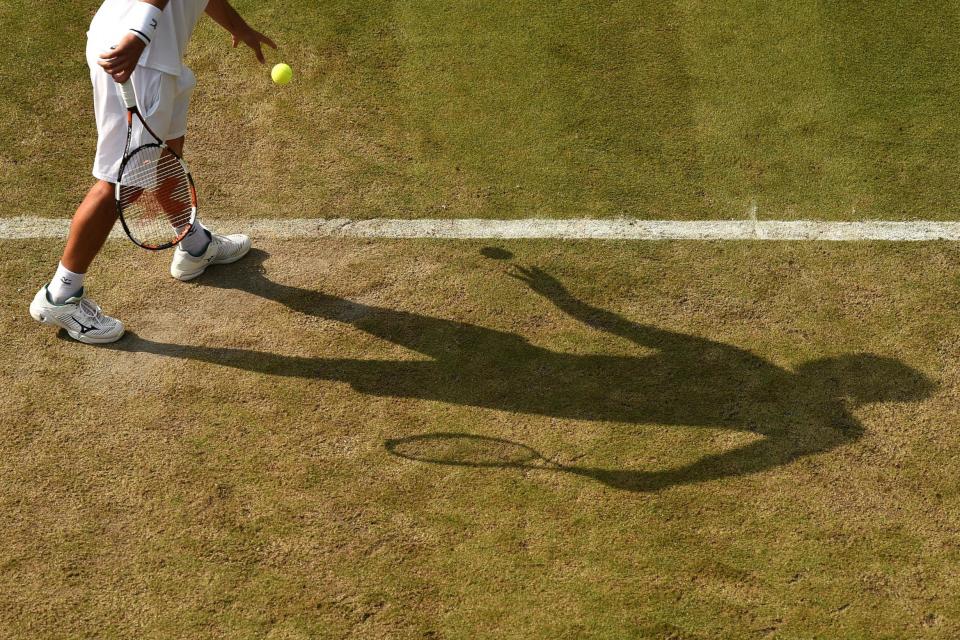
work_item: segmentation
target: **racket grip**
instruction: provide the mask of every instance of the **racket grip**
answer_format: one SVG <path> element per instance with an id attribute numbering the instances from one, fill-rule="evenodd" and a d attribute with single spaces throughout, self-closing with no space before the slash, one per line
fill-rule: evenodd
<path id="1" fill-rule="evenodd" d="M 120 94 L 127 109 L 136 109 L 136 97 L 132 82 L 128 79 L 127 81 L 119 85 Z"/>

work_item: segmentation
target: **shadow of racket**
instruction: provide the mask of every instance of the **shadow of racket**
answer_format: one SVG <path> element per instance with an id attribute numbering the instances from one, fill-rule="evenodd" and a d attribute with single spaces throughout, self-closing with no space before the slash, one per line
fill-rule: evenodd
<path id="1" fill-rule="evenodd" d="M 529 446 L 499 438 L 461 433 L 439 432 L 386 440 L 385 447 L 391 454 L 403 458 L 428 463 L 479 468 L 505 468 L 567 470 L 565 466 L 551 460 Z"/>
<path id="2" fill-rule="evenodd" d="M 616 489 L 632 491 L 648 491 L 662 488 L 662 483 L 658 481 L 662 473 L 619 470 L 574 466 L 556 462 L 529 446 L 506 439 L 465 433 L 437 432 L 386 440 L 384 446 L 390 454 L 405 459 L 425 463 L 483 469 L 493 468 L 548 471 L 566 473 L 589 478 Z"/>

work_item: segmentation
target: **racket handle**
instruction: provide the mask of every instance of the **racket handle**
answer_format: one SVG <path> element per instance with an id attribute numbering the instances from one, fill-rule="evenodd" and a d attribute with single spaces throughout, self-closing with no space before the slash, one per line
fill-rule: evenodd
<path id="1" fill-rule="evenodd" d="M 137 105 L 135 92 L 131 81 L 128 79 L 126 82 L 119 84 L 120 94 L 127 109 L 135 109 Z"/>

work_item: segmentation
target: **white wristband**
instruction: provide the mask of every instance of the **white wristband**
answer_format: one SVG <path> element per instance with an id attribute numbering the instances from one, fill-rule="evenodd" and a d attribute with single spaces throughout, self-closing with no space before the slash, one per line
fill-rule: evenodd
<path id="1" fill-rule="evenodd" d="M 138 1 L 128 14 L 127 19 L 129 30 L 146 44 L 150 43 L 156 33 L 162 10 L 146 2 Z"/>
<path id="2" fill-rule="evenodd" d="M 133 35 L 139 39 L 146 45 L 150 45 L 150 39 L 143 33 L 135 29 L 130 29 L 130 31 Z"/>

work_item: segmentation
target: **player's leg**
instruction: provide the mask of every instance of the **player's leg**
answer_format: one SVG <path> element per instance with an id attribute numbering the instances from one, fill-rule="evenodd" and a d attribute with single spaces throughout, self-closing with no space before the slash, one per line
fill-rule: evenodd
<path id="1" fill-rule="evenodd" d="M 183 281 L 191 280 L 202 274 L 208 266 L 216 264 L 228 264 L 239 260 L 249 252 L 251 245 L 249 237 L 241 234 L 227 235 L 218 234 L 207 229 L 198 218 L 190 232 L 180 243 L 175 251 L 171 263 L 170 272 L 173 277 Z M 178 80 L 178 94 L 174 104 L 168 146 L 181 156 L 187 127 L 187 116 L 190 100 L 195 84 L 195 78 L 190 70 L 185 68 Z"/>
<path id="2" fill-rule="evenodd" d="M 202 255 L 206 250 L 210 240 L 209 239 L 210 235 L 200 221 L 196 219 L 190 233 L 180 242 L 180 247 L 194 255 Z M 182 158 L 185 144 L 185 134 L 178 137 L 166 140 L 167 147 L 173 152 Z"/>
<path id="3" fill-rule="evenodd" d="M 162 169 L 170 162 L 176 162 L 175 158 L 183 154 L 184 136 L 174 139 L 166 141 L 167 148 L 162 151 L 159 163 L 158 174 L 159 182 L 155 195 L 169 222 L 176 229 L 178 236 L 188 226 L 188 222 L 184 220 L 184 212 L 190 209 L 192 205 L 189 191 L 185 189 L 180 174 Z"/>
<path id="4" fill-rule="evenodd" d="M 102 247 L 117 219 L 114 184 L 99 179 L 88 192 L 72 219 L 68 236 L 61 261 L 66 268 L 77 273 L 85 273 Z"/>
<path id="5" fill-rule="evenodd" d="M 66 329 L 70 336 L 80 341 L 90 343 L 106 343 L 115 341 L 123 335 L 124 329 L 122 322 L 103 314 L 98 305 L 84 295 L 84 277 L 90 265 L 106 239 L 116 219 L 113 185 L 100 179 L 88 193 L 74 215 L 63 256 L 51 282 L 39 290 L 30 306 L 30 314 L 37 321 Z"/>
<path id="6" fill-rule="evenodd" d="M 61 261 L 51 281 L 37 292 L 30 306 L 30 316 L 43 323 L 64 328 L 70 336 L 82 342 L 99 343 L 115 341 L 123 335 L 124 329 L 122 322 L 103 314 L 99 306 L 87 296 L 84 282 L 87 271 L 102 247 L 117 218 L 113 187 L 126 139 L 126 114 L 114 82 L 96 63 L 97 52 L 88 47 L 87 55 L 93 89 L 94 109 L 98 133 L 97 149 L 93 172 L 97 182 L 90 190 L 74 215 Z"/>

